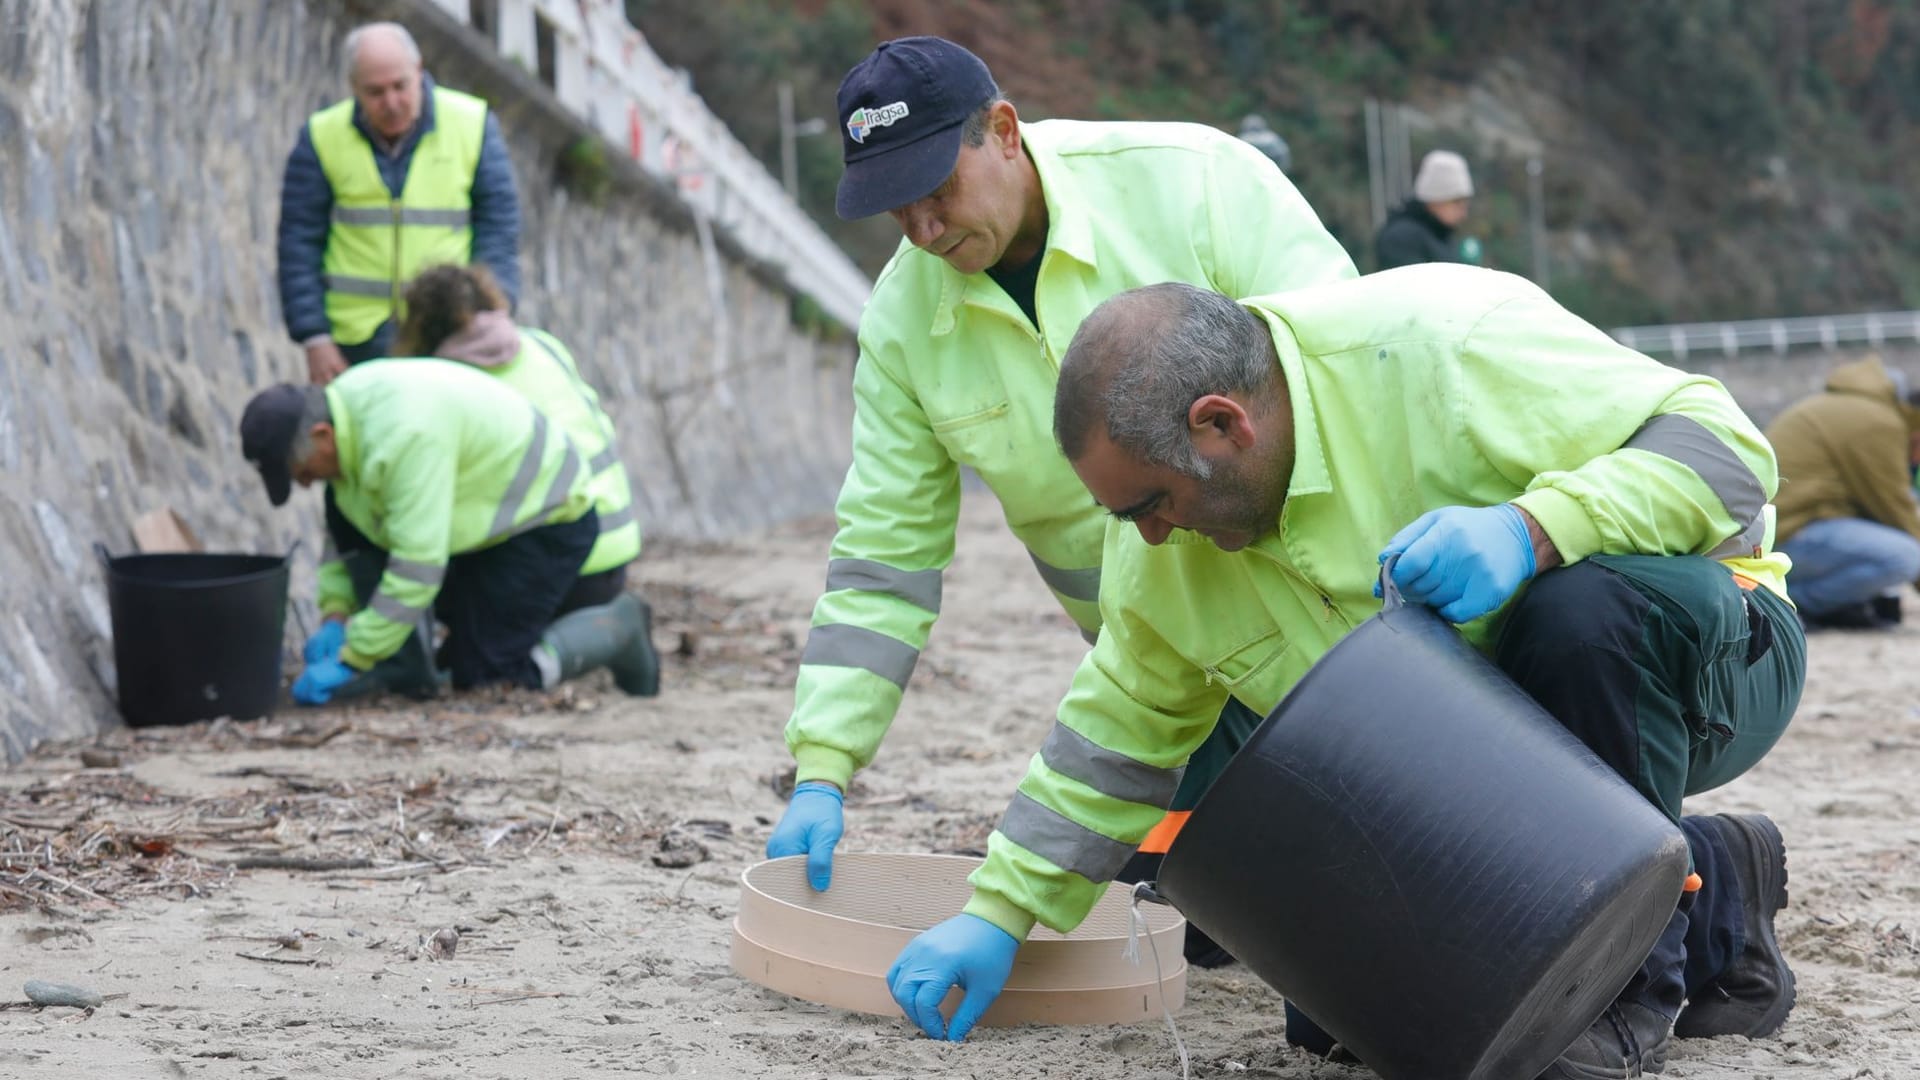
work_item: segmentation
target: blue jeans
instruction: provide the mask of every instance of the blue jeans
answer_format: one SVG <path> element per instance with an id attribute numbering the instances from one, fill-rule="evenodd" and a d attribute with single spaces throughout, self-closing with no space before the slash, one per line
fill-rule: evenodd
<path id="1" fill-rule="evenodd" d="M 1816 618 L 1840 609 L 1866 604 L 1885 591 L 1920 579 L 1920 542 L 1902 530 L 1858 518 L 1832 518 L 1813 521 L 1775 547 L 1793 559 L 1788 585 L 1791 598 L 1806 615 Z"/>

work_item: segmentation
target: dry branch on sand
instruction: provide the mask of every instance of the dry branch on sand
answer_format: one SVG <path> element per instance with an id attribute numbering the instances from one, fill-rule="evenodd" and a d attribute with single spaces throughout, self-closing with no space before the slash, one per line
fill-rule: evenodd
<path id="1" fill-rule="evenodd" d="M 571 692 L 547 695 L 502 693 L 466 696 L 408 716 L 362 710 L 319 717 L 239 723 L 223 720 L 174 728 L 122 730 L 89 744 L 44 747 L 26 765 L 41 769 L 23 785 L 0 793 L 0 911 L 105 908 L 142 893 L 181 898 L 202 896 L 245 871 L 335 874 L 352 878 L 387 879 L 487 867 L 530 851 L 603 850 L 639 857 L 706 857 L 693 832 L 671 820 L 645 820 L 605 805 L 562 783 L 533 792 L 482 772 L 384 775 L 350 780 L 314 775 L 295 768 L 242 765 L 213 774 L 227 785 L 194 793 L 164 790 L 134 775 L 139 761 L 150 754 L 273 747 L 305 750 L 367 742 L 377 755 L 397 744 L 479 750 L 498 745 L 522 750 L 539 741 L 502 724 L 501 714 L 593 708 L 592 699 Z M 116 766 L 61 769 L 84 749 L 89 761 L 114 761 Z"/>

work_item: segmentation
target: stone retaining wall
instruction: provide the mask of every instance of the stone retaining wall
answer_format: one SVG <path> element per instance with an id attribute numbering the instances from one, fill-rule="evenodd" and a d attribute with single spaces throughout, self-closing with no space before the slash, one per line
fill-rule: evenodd
<path id="1" fill-rule="evenodd" d="M 296 612 L 308 613 L 318 513 L 311 493 L 273 513 L 237 449 L 235 418 L 252 391 L 277 381 L 305 379 L 301 352 L 285 337 L 273 276 L 279 181 L 295 132 L 309 112 L 345 94 L 338 45 L 349 26 L 376 15 L 397 15 L 413 25 L 435 78 L 493 100 L 512 144 L 523 206 L 521 320 L 549 328 L 573 346 L 616 418 L 648 535 L 712 536 L 828 509 L 846 463 L 852 345 L 795 329 L 792 299 L 723 234 L 706 243 L 676 196 L 613 153 L 592 201 L 557 180 L 556 161 L 587 129 L 525 73 L 422 3 L 350 0 L 0 0 L 0 444 L 0 753 L 13 760 L 39 738 L 80 734 L 115 720 L 110 616 L 95 542 L 119 553 L 131 550 L 130 522 L 149 508 L 174 506 L 213 550 L 282 552 L 306 537 L 295 567 Z"/>

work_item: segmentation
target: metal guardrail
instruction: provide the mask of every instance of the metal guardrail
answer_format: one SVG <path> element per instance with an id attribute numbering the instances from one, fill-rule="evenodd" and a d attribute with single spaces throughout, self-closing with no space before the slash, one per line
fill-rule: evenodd
<path id="1" fill-rule="evenodd" d="M 1920 310 L 1727 322 L 1621 327 L 1608 332 L 1626 346 L 1646 353 L 1667 353 L 1684 360 L 1691 352 L 1717 352 L 1733 357 L 1743 350 L 1783 353 L 1797 347 L 1816 347 L 1831 351 L 1843 345 L 1881 345 L 1891 342 L 1920 341 Z"/>
<path id="2" fill-rule="evenodd" d="M 622 149 L 638 164 L 675 184 L 689 205 L 732 234 L 748 252 L 780 268 L 790 288 L 815 300 L 828 314 L 848 327 L 856 326 L 872 283 L 706 106 L 680 73 L 663 62 L 627 20 L 620 0 L 433 0 L 453 18 L 474 25 L 474 9 L 485 4 L 482 28 L 503 57 L 518 62 L 550 83 L 561 103 L 585 118 L 617 149 Z"/>

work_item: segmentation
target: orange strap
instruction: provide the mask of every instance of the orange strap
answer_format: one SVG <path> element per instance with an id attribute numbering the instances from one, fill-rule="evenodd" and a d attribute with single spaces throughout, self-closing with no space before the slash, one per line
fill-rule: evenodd
<path id="1" fill-rule="evenodd" d="M 1696 873 L 1689 873 L 1683 884 L 1683 893 L 1694 893 L 1699 891 L 1703 885 L 1703 879 Z"/>
<path id="2" fill-rule="evenodd" d="M 1140 845 L 1138 851 L 1147 854 L 1165 854 L 1190 816 L 1191 811 L 1168 811 L 1161 821 L 1157 823 Z"/>
<path id="3" fill-rule="evenodd" d="M 1757 580 L 1733 571 L 1732 575 L 1738 586 L 1745 591 L 1752 591 L 1760 587 L 1760 583 Z"/>

